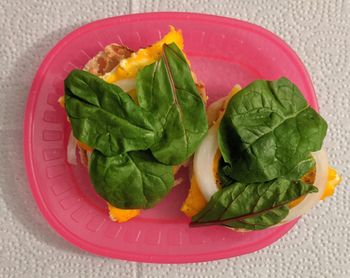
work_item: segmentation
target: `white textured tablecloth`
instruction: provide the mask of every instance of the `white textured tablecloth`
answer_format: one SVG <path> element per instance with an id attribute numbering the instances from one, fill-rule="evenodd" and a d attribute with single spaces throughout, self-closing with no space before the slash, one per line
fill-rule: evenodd
<path id="1" fill-rule="evenodd" d="M 82 1 L 72 0 L 22 1 L 0 0 L 0 155 L 0 277 L 195 277 L 350 277 L 350 193 L 348 176 L 350 160 L 350 2 L 345 0 L 311 1 L 232 1 L 199 1 L 141 1 Z M 159 265 L 132 263 L 98 257 L 73 247 L 58 236 L 40 215 L 29 190 L 24 170 L 22 146 L 22 123 L 25 104 L 29 88 L 38 66 L 47 51 L 63 36 L 77 27 L 96 19 L 130 13 L 165 10 L 176 11 L 191 11 L 223 15 L 249 21 L 264 26 L 286 40 L 302 59 L 311 75 L 318 96 L 321 112 L 330 125 L 326 142 L 331 162 L 343 175 L 344 179 L 334 197 L 321 204 L 307 216 L 303 218 L 293 230 L 275 244 L 258 252 L 237 258 L 205 263 L 181 265 Z"/>

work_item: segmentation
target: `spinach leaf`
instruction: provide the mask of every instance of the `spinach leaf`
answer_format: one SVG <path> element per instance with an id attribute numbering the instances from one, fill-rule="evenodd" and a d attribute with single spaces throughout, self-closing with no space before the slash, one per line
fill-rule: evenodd
<path id="1" fill-rule="evenodd" d="M 222 188 L 230 185 L 235 182 L 235 181 L 232 175 L 232 170 L 229 164 L 224 161 L 222 157 L 221 157 L 219 161 L 218 168 L 218 175 L 220 183 L 220 185 Z"/>
<path id="2" fill-rule="evenodd" d="M 129 95 L 113 84 L 109 84 L 101 79 L 87 72 L 80 70 L 73 70 L 69 75 L 65 81 L 65 106 L 73 131 L 74 137 L 91 147 L 98 150 L 108 156 L 122 153 L 133 150 L 143 150 L 148 148 L 158 140 L 157 130 L 159 127 L 152 114 L 137 106 Z"/>
<path id="3" fill-rule="evenodd" d="M 174 182 L 172 167 L 160 163 L 153 157 L 149 151 L 138 151 L 107 157 L 95 149 L 91 156 L 90 165 L 90 177 L 97 193 L 108 202 L 114 206 L 123 209 L 144 209 L 152 207 L 162 199 L 170 190 Z"/>
<path id="4" fill-rule="evenodd" d="M 160 60 L 144 68 L 138 73 L 136 83 L 138 100 L 141 107 L 153 114 L 161 124 L 162 127 L 161 138 L 153 145 L 150 148 L 155 158 L 161 162 L 171 165 L 179 164 L 188 159 L 193 153 L 207 132 L 208 127 L 204 105 L 193 80 L 190 69 L 185 58 L 175 43 L 163 46 L 163 52 Z"/>
<path id="5" fill-rule="evenodd" d="M 284 177 L 291 180 L 295 180 L 298 179 L 304 175 L 308 172 L 313 168 L 315 167 L 315 161 L 311 155 L 309 154 L 310 155 L 303 160 L 302 160 L 296 165 L 288 172 L 282 177 Z"/>
<path id="6" fill-rule="evenodd" d="M 284 178 L 279 178 L 271 181 L 260 183 L 248 183 L 236 182 L 229 186 L 222 189 L 214 194 L 204 209 L 192 218 L 192 226 L 223 224 L 236 228 L 255 229 L 262 229 L 274 225 L 278 223 L 287 216 L 289 210 L 287 204 L 296 199 L 309 193 L 317 192 L 318 190 L 315 186 L 307 184 L 301 181 L 294 182 Z"/>
<path id="7" fill-rule="evenodd" d="M 237 229 L 254 230 L 261 230 L 270 227 L 279 223 L 288 215 L 289 211 L 289 207 L 286 205 L 279 207 L 267 211 L 256 216 L 251 217 L 241 220 L 227 224 L 226 225 L 226 226 Z"/>
<path id="8" fill-rule="evenodd" d="M 233 179 L 243 182 L 262 182 L 286 175 L 291 179 L 296 180 L 302 176 L 307 168 L 311 169 L 310 152 L 320 150 L 327 129 L 327 125 L 323 118 L 309 106 L 301 93 L 295 85 L 285 78 L 274 81 L 257 80 L 236 94 L 230 101 L 220 125 L 218 138 L 220 150 L 225 161 L 231 165 Z"/>

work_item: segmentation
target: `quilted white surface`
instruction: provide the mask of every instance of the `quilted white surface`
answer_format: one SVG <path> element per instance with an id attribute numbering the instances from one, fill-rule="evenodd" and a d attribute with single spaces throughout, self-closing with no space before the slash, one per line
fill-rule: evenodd
<path id="1" fill-rule="evenodd" d="M 0 154 L 0 277 L 190 277 L 350 277 L 350 191 L 348 187 L 350 167 L 350 5 L 350 0 L 306 1 L 251 1 L 211 1 L 207 0 L 169 1 L 81 1 L 74 0 L 20 1 L 0 0 Z M 286 40 L 303 60 L 311 75 L 318 97 L 321 111 L 329 124 L 329 132 L 326 143 L 332 164 L 341 172 L 344 178 L 334 197 L 318 205 L 318 209 L 302 219 L 295 228 L 275 244 L 261 251 L 241 257 L 213 262 L 183 265 L 159 265 L 132 263 L 96 257 L 74 247 L 59 237 L 42 218 L 29 191 L 24 171 L 22 147 L 22 121 L 27 94 L 36 70 L 45 53 L 63 36 L 77 27 L 96 19 L 117 15 L 140 12 L 165 10 L 178 11 L 191 11 L 216 14 L 243 19 L 264 26 Z"/>

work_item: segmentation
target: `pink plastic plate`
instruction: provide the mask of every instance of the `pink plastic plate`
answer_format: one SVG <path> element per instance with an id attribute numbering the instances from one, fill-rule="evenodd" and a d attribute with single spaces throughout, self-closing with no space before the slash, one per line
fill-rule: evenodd
<path id="1" fill-rule="evenodd" d="M 64 94 L 63 82 L 68 73 L 75 68 L 82 68 L 85 63 L 106 45 L 113 42 L 124 44 L 134 49 L 146 46 L 154 42 L 167 33 L 170 24 L 182 30 L 185 41 L 185 50 L 197 75 L 206 85 L 210 103 L 226 94 L 234 84 L 238 83 L 243 86 L 256 79 L 274 79 L 285 76 L 295 82 L 304 93 L 307 100 L 313 107 L 317 108 L 315 94 L 309 77 L 302 63 L 293 51 L 280 39 L 265 29 L 249 23 L 229 18 L 187 13 L 150 13 L 130 15 L 99 20 L 84 26 L 67 35 L 49 52 L 39 68 L 29 94 L 24 123 L 24 145 L 26 168 L 32 192 L 40 210 L 52 227 L 64 238 L 76 246 L 99 255 L 133 261 L 164 263 L 186 263 L 213 260 L 223 258 L 237 256 L 258 250 L 276 241 L 292 228 L 296 221 L 279 227 L 262 231 L 243 233 L 233 232 L 223 227 L 188 228 L 189 221 L 179 210 L 188 189 L 187 169 L 183 169 L 179 175 L 185 178 L 183 184 L 174 188 L 170 195 L 154 208 L 143 212 L 140 217 L 123 224 L 115 223 L 109 220 L 106 204 L 94 191 L 89 181 L 87 170 L 80 166 L 72 166 L 66 163 L 66 144 L 70 130 L 63 110 L 57 103 L 58 97 Z"/>

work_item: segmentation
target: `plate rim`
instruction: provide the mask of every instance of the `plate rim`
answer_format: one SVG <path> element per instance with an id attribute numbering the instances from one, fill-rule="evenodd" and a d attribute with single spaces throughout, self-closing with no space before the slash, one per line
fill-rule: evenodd
<path id="1" fill-rule="evenodd" d="M 292 221 L 282 226 L 263 241 L 255 242 L 244 247 L 244 251 L 239 251 L 235 248 L 197 255 L 158 255 L 151 255 L 147 256 L 133 252 L 127 252 L 119 250 L 106 249 L 88 242 L 74 234 L 61 223 L 50 211 L 42 196 L 38 186 L 38 182 L 34 174 L 32 145 L 31 136 L 32 138 L 33 111 L 35 111 L 36 101 L 43 78 L 49 66 L 51 61 L 60 50 L 68 43 L 83 33 L 112 24 L 119 22 L 131 22 L 149 20 L 155 17 L 160 18 L 169 18 L 187 20 L 199 20 L 213 22 L 231 27 L 237 24 L 258 32 L 262 33 L 270 39 L 277 43 L 285 50 L 287 55 L 292 57 L 292 61 L 303 74 L 302 78 L 312 96 L 316 110 L 318 110 L 317 98 L 314 89 L 310 76 L 301 60 L 292 48 L 283 40 L 275 34 L 259 25 L 238 19 L 202 13 L 180 12 L 151 12 L 149 13 L 140 13 L 117 16 L 100 19 L 83 25 L 73 30 L 58 41 L 48 52 L 40 64 L 36 72 L 27 98 L 23 123 L 23 150 L 26 174 L 32 195 L 42 215 L 46 220 L 54 231 L 60 235 L 61 237 L 82 250 L 101 256 L 117 259 L 131 261 L 151 263 L 190 263 L 210 261 L 233 257 L 232 253 L 237 252 L 235 256 L 239 256 L 254 252 L 268 246 L 282 238 L 297 223 L 298 219 Z"/>

